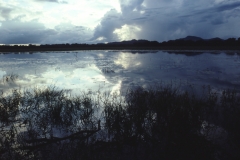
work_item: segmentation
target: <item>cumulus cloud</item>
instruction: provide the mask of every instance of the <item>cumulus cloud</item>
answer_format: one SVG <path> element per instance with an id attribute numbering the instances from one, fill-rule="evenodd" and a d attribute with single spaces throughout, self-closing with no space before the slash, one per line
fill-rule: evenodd
<path id="1" fill-rule="evenodd" d="M 100 24 L 95 28 L 95 31 L 92 39 L 91 40 L 99 39 L 99 37 L 102 40 L 108 39 L 106 40 L 111 41 L 118 39 L 116 35 L 113 33 L 116 28 L 120 28 L 122 24 L 122 21 L 125 21 L 121 18 L 121 14 L 119 13 L 114 9 L 112 9 L 106 13 L 102 19 Z"/>
<path id="2" fill-rule="evenodd" d="M 230 36 L 238 37 L 240 33 L 235 29 L 240 23 L 240 12 L 238 12 L 240 7 L 240 1 L 212 0 L 203 0 L 199 1 L 183 0 L 119 0 L 121 7 L 121 13 L 113 13 L 118 15 L 118 19 L 107 20 L 108 14 L 104 16 L 100 24 L 96 27 L 94 35 L 98 35 L 93 38 L 102 37 L 100 36 L 106 37 L 105 41 L 122 40 L 121 36 L 127 39 L 133 38 L 163 41 L 166 40 L 180 38 L 190 35 L 199 36 L 203 38 L 208 38 L 217 37 L 226 38 Z M 129 32 L 123 32 L 124 27 L 126 31 L 126 26 L 131 26 L 136 30 L 129 30 Z M 130 34 L 135 35 L 135 37 L 129 36 Z M 228 27 L 232 28 L 231 30 L 227 29 Z M 112 29 L 108 29 L 110 25 Z"/>

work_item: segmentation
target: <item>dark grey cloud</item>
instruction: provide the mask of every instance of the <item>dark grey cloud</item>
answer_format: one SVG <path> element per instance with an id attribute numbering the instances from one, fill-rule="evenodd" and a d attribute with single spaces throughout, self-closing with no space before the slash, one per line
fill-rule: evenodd
<path id="1" fill-rule="evenodd" d="M 240 2 L 232 2 L 234 3 L 226 4 L 222 4 L 216 5 L 208 8 L 198 9 L 200 10 L 195 10 L 191 12 L 190 13 L 190 14 L 179 16 L 182 17 L 190 17 L 198 15 L 207 14 L 211 14 L 218 13 L 230 10 L 233 10 L 239 7 L 240 7 Z"/>
<path id="2" fill-rule="evenodd" d="M 131 20 L 144 20 L 148 18 L 146 17 L 142 17 L 138 18 L 134 18 Z"/>
<path id="3" fill-rule="evenodd" d="M 10 15 L 13 10 L 12 8 L 2 7 L 0 5 L 0 17 L 4 18 L 6 20 L 10 18 Z"/>
<path id="4" fill-rule="evenodd" d="M 22 22 L 18 20 L 11 20 L 13 21 L 8 21 L 2 22 L 1 26 L 0 27 L 0 44 L 25 44 L 30 43 L 43 44 L 50 43 L 48 44 L 61 43 L 84 43 L 92 36 L 90 30 L 89 30 L 85 27 L 80 26 L 76 26 L 69 24 L 61 24 L 53 29 L 49 29 L 47 28 L 42 24 L 36 21 L 24 22 Z"/>
<path id="5" fill-rule="evenodd" d="M 116 35 L 113 34 L 113 32 L 116 28 L 120 28 L 122 24 L 123 19 L 121 19 L 121 15 L 122 14 L 118 13 L 114 8 L 106 13 L 102 19 L 100 24 L 95 28 L 95 31 L 92 39 L 90 40 L 94 40 L 98 38 L 102 37 L 108 40 L 109 41 L 113 41 L 117 39 Z"/>
<path id="6" fill-rule="evenodd" d="M 54 30 L 55 30 L 56 34 L 49 36 L 42 42 L 47 43 L 90 43 L 88 42 L 92 35 L 92 30 L 89 29 L 89 28 L 82 26 L 77 26 L 67 23 L 63 23 L 56 26 Z"/>
<path id="7" fill-rule="evenodd" d="M 122 12 L 124 14 L 131 12 L 135 9 L 135 10 L 139 10 L 143 8 L 143 6 L 141 4 L 145 1 L 143 0 L 130 0 L 132 1 L 126 0 L 119 0 Z"/>
<path id="8" fill-rule="evenodd" d="M 38 43 L 42 41 L 47 37 L 50 35 L 56 34 L 56 32 L 54 30 L 48 29 L 45 28 L 44 25 L 34 21 L 26 22 L 22 22 L 14 20 L 12 21 L 8 21 L 2 22 L 2 24 L 0 27 L 0 35 L 1 35 L 0 39 L 0 43 L 7 44 L 16 44 L 21 43 L 19 44 L 28 43 Z"/>
<path id="9" fill-rule="evenodd" d="M 218 12 L 227 11 L 225 10 L 230 10 L 240 7 L 240 2 L 232 2 L 234 3 L 227 4 L 223 4 L 215 8 L 217 9 L 214 9 Z"/>

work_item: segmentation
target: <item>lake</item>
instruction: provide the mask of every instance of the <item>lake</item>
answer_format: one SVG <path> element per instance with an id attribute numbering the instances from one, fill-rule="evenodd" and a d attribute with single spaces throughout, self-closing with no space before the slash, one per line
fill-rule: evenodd
<path id="1" fill-rule="evenodd" d="M 54 52 L 10 53 L 0 54 L 0 150 L 0 159 L 10 159 L 17 156 L 21 159 L 35 158 L 43 160 L 42 155 L 51 159 L 78 157 L 86 159 L 86 155 L 100 157 L 109 155 L 113 157 L 124 155 L 119 159 L 133 159 L 139 155 L 146 159 L 153 155 L 165 159 L 177 159 L 170 156 L 189 157 L 184 159 L 193 159 L 203 155 L 204 159 L 220 159 L 217 157 L 228 157 L 228 159 L 239 159 L 239 145 L 240 107 L 240 54 L 236 52 L 222 51 L 209 52 L 205 51 L 125 51 L 88 51 Z M 166 84 L 177 88 L 179 92 L 175 92 L 172 88 L 165 88 Z M 68 91 L 59 91 L 55 89 L 63 89 Z M 157 88 L 159 84 L 164 86 L 161 88 Z M 136 88 L 129 92 L 125 92 L 132 88 Z M 234 91 L 225 89 L 235 89 L 238 93 Z M 203 90 L 209 88 L 210 85 L 212 90 Z M 139 86 L 146 89 L 137 89 Z M 196 100 L 197 95 L 202 96 Z M 110 94 L 100 94 L 106 92 Z"/>
<path id="2" fill-rule="evenodd" d="M 215 90 L 220 91 L 227 88 L 240 90 L 240 57 L 239 53 L 232 52 L 216 51 L 212 52 L 208 51 L 183 51 L 179 52 L 175 51 L 124 51 L 81 51 L 59 52 L 5 53 L 0 54 L 0 88 L 5 94 L 14 89 L 25 89 L 39 87 L 41 88 L 49 86 L 54 86 L 60 89 L 64 89 L 71 90 L 73 94 L 77 94 L 80 90 L 93 94 L 99 90 L 119 93 L 124 92 L 129 88 L 139 86 L 146 87 L 161 84 L 172 84 L 176 86 L 180 84 L 182 88 L 192 86 L 197 88 L 209 85 Z M 12 82 L 10 75 L 15 78 Z"/>

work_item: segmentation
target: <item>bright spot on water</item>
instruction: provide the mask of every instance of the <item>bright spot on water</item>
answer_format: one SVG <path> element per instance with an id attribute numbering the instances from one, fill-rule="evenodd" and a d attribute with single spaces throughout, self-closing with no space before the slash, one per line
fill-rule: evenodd
<path id="1" fill-rule="evenodd" d="M 125 69 L 127 69 L 131 67 L 138 66 L 142 65 L 141 64 L 141 62 L 136 59 L 133 61 L 133 56 L 136 56 L 137 58 L 137 55 L 134 55 L 123 53 L 124 52 L 120 53 L 117 59 L 115 60 L 114 61 L 115 64 L 120 65 Z"/>

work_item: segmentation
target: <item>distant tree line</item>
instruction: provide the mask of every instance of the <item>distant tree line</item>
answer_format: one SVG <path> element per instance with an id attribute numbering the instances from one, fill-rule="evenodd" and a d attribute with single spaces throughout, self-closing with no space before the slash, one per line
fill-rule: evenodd
<path id="1" fill-rule="evenodd" d="M 195 41 L 191 40 L 186 40 L 182 39 L 176 40 L 172 40 L 165 42 L 159 43 L 160 46 L 210 46 L 214 47 L 223 46 L 240 46 L 240 38 L 236 39 L 237 38 L 231 38 L 224 40 L 217 38 L 213 38 L 215 39 L 205 40 L 199 40 Z"/>
<path id="2" fill-rule="evenodd" d="M 4 45 L 0 46 L 0 52 L 9 51 L 41 51 L 41 50 L 45 51 L 46 50 L 50 51 L 73 50 L 93 50 L 116 49 L 240 49 L 240 38 L 236 39 L 237 38 L 230 38 L 225 40 L 218 38 L 208 39 L 210 40 L 205 40 L 200 38 L 196 40 L 197 39 L 193 39 L 183 38 L 181 39 L 171 40 L 162 42 L 160 43 L 156 41 L 140 40 L 136 40 L 117 42 L 104 43 L 92 44 L 85 44 L 87 43 L 80 44 L 76 43 L 70 44 L 69 43 L 63 44 L 44 44 L 38 45 L 30 44 L 26 46 L 27 45 L 15 45 L 11 46 L 9 45 Z"/>

